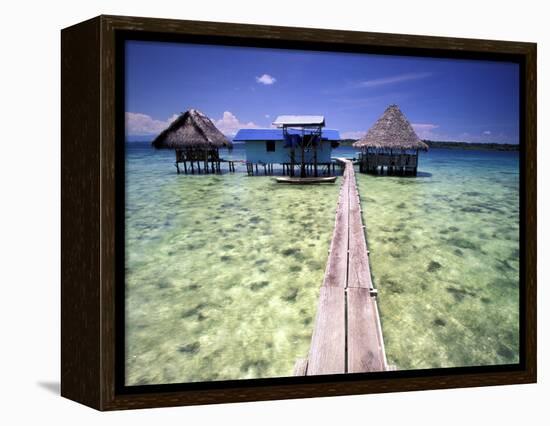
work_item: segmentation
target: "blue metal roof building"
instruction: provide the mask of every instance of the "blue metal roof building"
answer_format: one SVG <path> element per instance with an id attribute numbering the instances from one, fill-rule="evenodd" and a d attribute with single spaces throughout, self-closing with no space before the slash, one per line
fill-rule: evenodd
<path id="1" fill-rule="evenodd" d="M 273 163 L 285 164 L 290 162 L 290 154 L 291 146 L 288 140 L 286 140 L 282 129 L 272 128 L 265 128 L 263 129 L 241 129 L 232 140 L 236 142 L 245 142 L 245 149 L 247 162 L 268 164 Z M 338 130 L 332 129 L 322 129 L 321 140 L 317 149 L 317 162 L 327 164 L 331 162 L 331 153 L 332 149 L 340 140 L 340 136 Z M 306 129 L 287 129 L 288 134 L 297 136 L 313 134 L 313 131 Z M 305 162 L 312 163 L 313 159 L 311 152 L 306 152 Z"/>
<path id="2" fill-rule="evenodd" d="M 284 140 L 283 131 L 282 129 L 270 128 L 257 128 L 255 129 L 240 129 L 233 139 L 235 141 L 247 141 Z M 322 140 L 339 141 L 340 139 L 339 131 L 334 129 L 322 129 Z M 294 134 L 301 135 L 302 131 L 298 129 L 288 129 L 288 134 Z M 311 134 L 312 131 L 304 130 L 304 134 Z"/>

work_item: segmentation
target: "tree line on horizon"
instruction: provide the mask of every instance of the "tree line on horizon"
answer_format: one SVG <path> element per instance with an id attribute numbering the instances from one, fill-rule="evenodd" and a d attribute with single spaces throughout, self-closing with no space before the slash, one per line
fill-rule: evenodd
<path id="1" fill-rule="evenodd" d="M 519 151 L 519 144 L 489 143 L 459 142 L 461 141 L 442 141 L 422 140 L 431 148 L 461 149 L 482 150 L 507 151 Z M 341 146 L 350 146 L 359 139 L 343 139 L 339 142 Z"/>

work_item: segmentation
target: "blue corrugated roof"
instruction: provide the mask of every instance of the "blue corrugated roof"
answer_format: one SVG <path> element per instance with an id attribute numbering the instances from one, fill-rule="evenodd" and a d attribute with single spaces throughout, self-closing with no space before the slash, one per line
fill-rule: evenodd
<path id="1" fill-rule="evenodd" d="M 284 140 L 282 129 L 265 128 L 263 129 L 240 129 L 232 140 L 236 141 L 254 141 L 277 140 Z M 340 139 L 339 131 L 334 129 L 322 129 L 322 138 L 326 140 L 336 141 Z M 288 129 L 289 134 L 301 134 L 301 130 L 292 129 Z M 305 134 L 310 133 L 311 132 L 305 129 Z"/>

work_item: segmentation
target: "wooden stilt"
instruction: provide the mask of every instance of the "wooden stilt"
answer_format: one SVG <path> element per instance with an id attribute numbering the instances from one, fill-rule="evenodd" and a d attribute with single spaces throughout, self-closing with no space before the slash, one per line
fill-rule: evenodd
<path id="1" fill-rule="evenodd" d="M 318 172 L 317 155 L 317 147 L 314 147 L 314 177 L 318 177 Z"/>

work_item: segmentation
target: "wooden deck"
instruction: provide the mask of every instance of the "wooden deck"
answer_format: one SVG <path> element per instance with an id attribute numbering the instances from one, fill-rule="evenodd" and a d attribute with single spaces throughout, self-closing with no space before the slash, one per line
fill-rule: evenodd
<path id="1" fill-rule="evenodd" d="M 388 369 L 376 299 L 376 292 L 373 287 L 369 265 L 368 252 L 361 215 L 361 206 L 352 162 L 345 159 L 339 159 L 345 166 L 340 190 L 333 234 L 323 283 L 321 288 L 315 325 L 308 360 L 301 359 L 296 362 L 294 375 L 316 375 L 384 371 Z"/>

